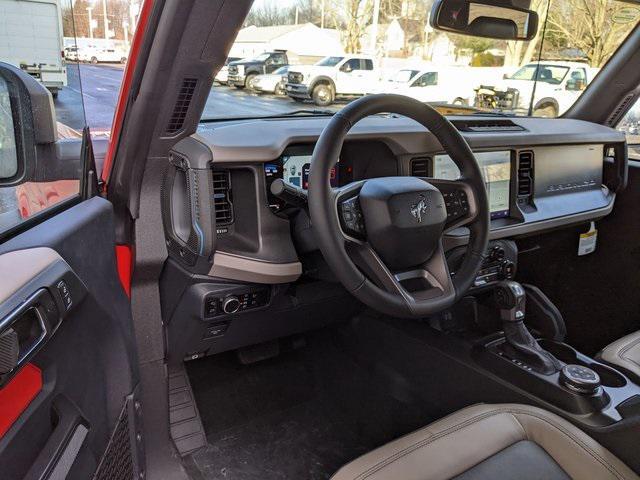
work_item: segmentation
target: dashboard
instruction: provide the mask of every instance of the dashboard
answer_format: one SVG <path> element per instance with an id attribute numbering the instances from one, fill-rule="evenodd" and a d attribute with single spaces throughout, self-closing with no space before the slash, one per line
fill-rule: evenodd
<path id="1" fill-rule="evenodd" d="M 289 146 L 277 160 L 264 164 L 267 192 L 271 209 L 277 213 L 286 205 L 281 201 L 270 193 L 271 184 L 277 179 L 282 179 L 288 186 L 306 191 L 308 187 L 313 149 L 313 145 Z M 511 181 L 511 164 L 514 152 L 507 150 L 474 153 L 480 166 L 489 198 L 491 219 L 509 217 L 509 200 Z M 360 161 L 349 156 L 344 159 L 338 159 L 330 174 L 330 182 L 332 187 L 341 187 L 357 180 L 384 176 L 385 171 L 368 171 L 368 176 L 354 175 L 354 164 L 359 166 Z M 448 154 L 433 155 L 432 166 L 429 172 L 429 176 L 437 179 L 454 180 L 459 179 L 460 171 Z"/>
<path id="2" fill-rule="evenodd" d="M 171 219 L 180 218 L 180 212 L 168 212 L 165 227 L 170 254 L 173 242 L 182 259 L 189 257 L 194 265 L 202 264 L 202 272 L 217 278 L 275 284 L 295 281 L 302 273 L 301 259 L 316 250 L 312 226 L 304 208 L 297 208 L 271 193 L 271 185 L 277 178 L 303 195 L 307 187 L 315 142 L 329 121 L 327 117 L 204 123 L 197 133 L 178 142 L 172 152 L 174 162 L 203 175 L 196 189 L 200 198 L 175 202 L 183 212 L 191 204 L 191 220 L 198 215 L 199 222 L 182 221 L 181 234 L 171 233 Z M 603 126 L 571 119 L 503 118 L 472 116 L 452 119 L 471 147 L 480 166 L 488 194 L 491 214 L 490 240 L 507 240 L 542 231 L 601 218 L 611 213 L 617 191 L 625 186 L 627 163 L 625 137 L 621 132 Z M 457 179 L 461 173 L 434 136 L 415 122 L 400 116 L 379 115 L 359 121 L 349 133 L 331 174 L 331 183 L 335 188 L 358 180 L 397 175 Z M 464 227 L 447 232 L 444 247 L 448 251 L 467 244 L 469 233 Z M 195 191 L 188 185 L 182 189 L 183 194 Z M 207 224 L 208 211 L 213 219 Z"/>

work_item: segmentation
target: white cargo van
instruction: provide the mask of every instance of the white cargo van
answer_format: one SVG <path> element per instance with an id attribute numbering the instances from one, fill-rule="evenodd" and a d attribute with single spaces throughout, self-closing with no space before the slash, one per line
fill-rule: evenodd
<path id="1" fill-rule="evenodd" d="M 0 0 L 0 60 L 12 64 L 26 71 L 46 86 L 55 98 L 60 89 L 67 85 L 67 77 L 66 66 L 63 54 L 64 48 L 62 30 L 62 18 L 59 0 Z"/>

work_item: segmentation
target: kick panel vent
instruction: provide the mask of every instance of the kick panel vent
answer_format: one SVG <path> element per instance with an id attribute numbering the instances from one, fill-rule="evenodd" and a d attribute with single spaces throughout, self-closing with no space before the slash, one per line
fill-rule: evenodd
<path id="1" fill-rule="evenodd" d="M 519 152 L 518 159 L 518 198 L 530 198 L 533 193 L 534 157 L 532 151 Z"/>
<path id="2" fill-rule="evenodd" d="M 424 157 L 422 158 L 416 158 L 412 159 L 411 164 L 411 175 L 417 177 L 429 177 L 429 158 Z"/>
<path id="3" fill-rule="evenodd" d="M 189 78 L 185 78 L 182 83 L 181 87 L 176 100 L 172 114 L 165 131 L 166 134 L 172 135 L 180 131 L 183 127 L 191 101 L 197 85 L 197 79 Z"/>
<path id="4" fill-rule="evenodd" d="M 213 179 L 213 196 L 215 212 L 216 226 L 222 226 L 232 224 L 234 219 L 233 212 L 233 206 L 231 200 L 231 185 L 230 172 L 227 170 L 212 171 Z"/>
<path id="5" fill-rule="evenodd" d="M 629 94 L 620 102 L 616 108 L 610 115 L 607 119 L 605 123 L 608 126 L 612 126 L 616 124 L 620 118 L 626 111 L 628 107 L 633 100 L 635 96 L 634 94 Z"/>

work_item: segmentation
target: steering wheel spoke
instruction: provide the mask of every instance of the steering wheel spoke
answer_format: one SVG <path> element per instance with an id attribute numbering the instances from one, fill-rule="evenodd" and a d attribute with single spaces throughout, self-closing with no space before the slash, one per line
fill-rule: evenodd
<path id="1" fill-rule="evenodd" d="M 378 287 L 391 294 L 401 297 L 410 310 L 415 310 L 416 305 L 422 301 L 439 299 L 439 297 L 445 302 L 455 296 L 455 289 L 448 268 L 442 245 L 441 244 L 428 261 L 414 268 L 397 272 L 392 271 L 369 244 L 365 242 L 348 242 L 346 246 L 347 251 L 354 262 L 367 277 Z"/>
<path id="2" fill-rule="evenodd" d="M 440 190 L 444 198 L 447 212 L 447 219 L 444 228 L 445 232 L 467 225 L 475 220 L 478 212 L 478 204 L 472 187 L 469 182 L 464 179 L 449 180 L 430 178 L 422 178 Z"/>
<path id="3" fill-rule="evenodd" d="M 381 288 L 390 293 L 400 295 L 406 299 L 408 298 L 408 292 L 404 289 L 394 273 L 387 267 L 379 256 L 371 246 L 365 242 L 348 242 L 346 246 L 348 252 L 355 263 L 371 281 Z"/>

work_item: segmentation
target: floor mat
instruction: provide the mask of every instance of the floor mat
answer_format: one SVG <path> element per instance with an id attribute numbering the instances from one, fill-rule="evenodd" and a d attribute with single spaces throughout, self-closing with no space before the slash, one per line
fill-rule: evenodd
<path id="1" fill-rule="evenodd" d="M 227 354 L 189 363 L 188 370 L 209 443 L 208 447 L 192 455 L 186 462 L 194 478 L 235 480 L 328 479 L 340 466 L 364 453 L 393 439 L 425 425 L 431 421 L 418 405 L 391 397 L 383 382 L 376 382 L 370 373 L 358 365 L 340 349 L 330 329 L 308 336 L 308 345 L 302 349 L 285 351 L 279 357 L 249 366 L 240 365 L 232 354 Z"/>

